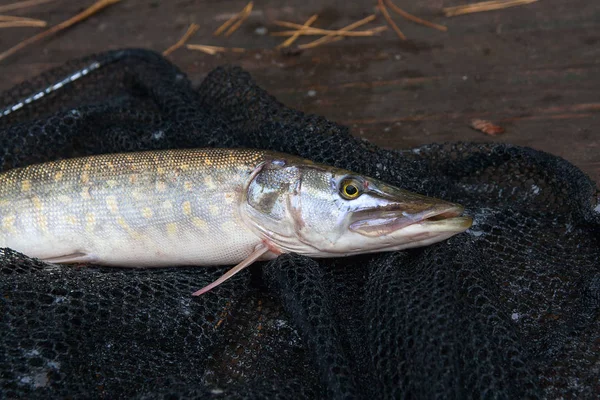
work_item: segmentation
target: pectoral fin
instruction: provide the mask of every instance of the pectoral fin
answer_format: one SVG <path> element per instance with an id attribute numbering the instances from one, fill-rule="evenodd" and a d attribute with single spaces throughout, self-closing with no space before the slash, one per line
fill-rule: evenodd
<path id="1" fill-rule="evenodd" d="M 46 258 L 41 259 L 42 261 L 50 263 L 61 264 L 86 263 L 91 263 L 95 261 L 95 256 L 85 253 L 81 253 L 77 252 L 79 253 L 74 253 L 56 257 Z"/>
<path id="2" fill-rule="evenodd" d="M 236 274 L 252 264 L 259 258 L 266 253 L 269 252 L 269 248 L 265 244 L 261 244 L 256 247 L 253 253 L 240 263 L 228 271 L 212 283 L 197 291 L 191 294 L 196 297 L 205 293 L 224 282 Z"/>

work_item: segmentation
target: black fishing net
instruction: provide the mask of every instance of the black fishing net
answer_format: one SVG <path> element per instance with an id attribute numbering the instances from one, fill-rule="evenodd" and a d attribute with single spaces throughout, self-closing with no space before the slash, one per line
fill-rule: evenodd
<path id="1" fill-rule="evenodd" d="M 0 250 L 0 397 L 7 398 L 336 398 L 592 398 L 600 395 L 600 216 L 594 184 L 579 170 L 562 159 L 530 149 L 498 144 L 435 144 L 404 151 L 385 151 L 352 137 L 346 127 L 286 108 L 253 83 L 249 75 L 237 67 L 214 69 L 195 90 L 184 74 L 156 53 L 126 49 L 81 59 L 24 83 L 0 96 L 0 160 L 2 170 L 63 157 L 134 150 L 216 146 L 263 148 L 286 152 L 369 175 L 414 191 L 464 204 L 475 225 L 465 233 L 426 248 L 341 259 L 317 260 L 287 254 L 271 262 L 258 264 L 207 294 L 193 299 L 189 293 L 213 281 L 228 268 L 173 268 L 140 270 L 96 267 L 50 266 L 7 249 Z"/>

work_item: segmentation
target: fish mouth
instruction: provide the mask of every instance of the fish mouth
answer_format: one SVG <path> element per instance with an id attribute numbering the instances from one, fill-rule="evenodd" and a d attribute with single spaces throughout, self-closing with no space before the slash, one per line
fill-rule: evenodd
<path id="1" fill-rule="evenodd" d="M 460 233 L 470 228 L 472 224 L 472 218 L 468 216 L 463 216 L 464 207 L 458 204 L 442 202 L 416 212 L 408 212 L 404 210 L 402 206 L 382 207 L 366 210 L 356 212 L 352 217 L 349 227 L 350 230 L 365 236 L 373 237 L 390 235 L 410 226 L 418 225 L 422 231 L 433 233 Z"/>

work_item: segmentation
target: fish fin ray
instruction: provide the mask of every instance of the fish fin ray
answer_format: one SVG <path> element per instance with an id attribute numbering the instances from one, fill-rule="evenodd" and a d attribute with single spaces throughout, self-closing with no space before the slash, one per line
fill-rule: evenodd
<path id="1" fill-rule="evenodd" d="M 229 270 L 215 281 L 201 289 L 193 293 L 192 292 L 192 296 L 198 296 L 203 294 L 216 287 L 252 264 L 261 257 L 261 256 L 270 251 L 268 247 L 264 244 L 260 244 L 260 245 L 256 247 L 252 254 L 244 260 Z"/>
<path id="2" fill-rule="evenodd" d="M 85 263 L 91 263 L 95 261 L 95 257 L 89 254 L 80 252 L 74 252 L 76 253 L 68 254 L 64 255 L 55 257 L 44 258 L 40 259 L 45 262 L 59 264 Z"/>

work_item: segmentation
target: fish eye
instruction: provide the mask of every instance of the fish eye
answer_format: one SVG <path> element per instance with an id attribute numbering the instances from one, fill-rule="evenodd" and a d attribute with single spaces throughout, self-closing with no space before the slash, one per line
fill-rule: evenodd
<path id="1" fill-rule="evenodd" d="M 362 194 L 362 185 L 357 180 L 353 179 L 345 179 L 341 182 L 340 189 L 340 193 L 342 197 L 348 200 L 356 199 L 358 197 Z"/>

